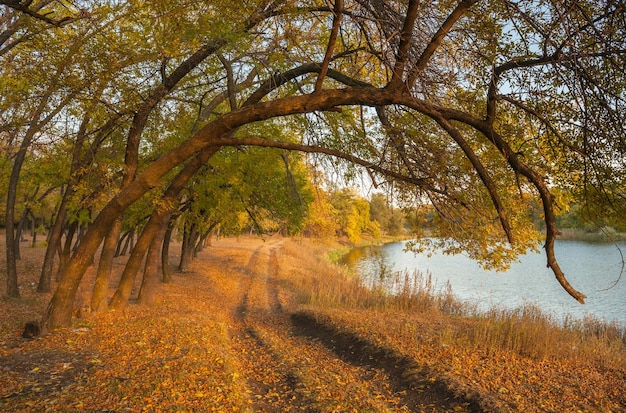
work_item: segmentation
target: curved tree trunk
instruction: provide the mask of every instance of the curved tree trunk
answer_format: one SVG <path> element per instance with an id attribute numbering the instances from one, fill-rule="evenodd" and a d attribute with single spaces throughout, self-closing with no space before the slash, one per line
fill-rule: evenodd
<path id="1" fill-rule="evenodd" d="M 202 251 L 205 246 L 210 245 L 210 238 L 212 234 L 214 229 L 217 225 L 217 223 L 213 223 L 208 227 L 210 228 L 201 235 L 196 243 L 193 253 L 193 257 L 196 258 L 198 254 Z"/>
<path id="2" fill-rule="evenodd" d="M 116 291 L 109 304 L 110 309 L 116 311 L 122 311 L 125 307 L 130 297 L 136 276 L 148 249 L 151 245 L 157 234 L 164 225 L 168 222 L 171 215 L 171 211 L 160 211 L 153 214 L 146 225 L 143 229 L 132 252 L 126 265 Z"/>
<path id="3" fill-rule="evenodd" d="M 134 240 L 134 236 L 135 230 L 131 230 L 122 235 L 117 244 L 117 247 L 114 254 L 115 257 L 121 256 L 125 256 L 129 250 L 133 249 Z"/>
<path id="4" fill-rule="evenodd" d="M 178 269 L 179 272 L 186 272 L 188 268 L 189 263 L 192 258 L 196 241 L 198 237 L 197 228 L 196 224 L 192 224 L 188 231 L 185 231 L 181 248 L 181 255 L 179 264 Z"/>
<path id="5" fill-rule="evenodd" d="M 5 236 L 6 240 L 7 290 L 8 297 L 20 297 L 18 285 L 17 270 L 16 260 L 19 259 L 19 239 L 15 237 L 19 236 L 19 225 L 17 232 L 15 222 L 15 208 L 19 178 L 26 154 L 27 150 L 35 133 L 25 136 L 18 152 L 15 157 L 8 185 L 5 218 L 6 231 Z"/>
<path id="6" fill-rule="evenodd" d="M 59 268 L 57 274 L 57 281 L 59 281 L 64 270 L 70 260 L 71 254 L 71 247 L 75 233 L 78 228 L 78 222 L 73 222 L 75 223 L 70 224 L 66 235 L 65 242 L 61 245 L 59 245 Z"/>
<path id="7" fill-rule="evenodd" d="M 77 172 L 82 165 L 89 164 L 95 155 L 97 149 L 103 141 L 105 136 L 115 124 L 117 119 L 113 119 L 102 128 L 97 138 L 95 138 L 88 153 L 89 155 L 83 159 L 81 157 L 81 151 L 87 137 L 87 127 L 91 118 L 91 114 L 87 113 L 83 118 L 73 145 L 70 172 L 70 181 L 67 185 L 62 198 L 56 217 L 49 233 L 47 241 L 48 243 L 44 260 L 41 271 L 39 283 L 37 291 L 43 293 L 50 292 L 51 288 L 52 272 L 55 254 L 62 238 L 63 231 L 67 218 L 67 205 L 71 197 L 74 193 L 74 185 L 77 178 Z"/>
<path id="8" fill-rule="evenodd" d="M 48 243 L 40 275 L 37 291 L 41 293 L 46 293 L 51 291 L 52 275 L 52 271 L 54 262 L 54 258 L 61 241 L 63 230 L 67 215 L 68 189 L 67 189 L 61 201 L 58 212 L 47 238 L 47 243 Z"/>

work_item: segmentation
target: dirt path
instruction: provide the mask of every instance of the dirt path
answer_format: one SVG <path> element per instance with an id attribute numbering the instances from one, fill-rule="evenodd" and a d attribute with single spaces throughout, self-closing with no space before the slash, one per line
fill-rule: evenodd
<path id="1" fill-rule="evenodd" d="M 11 314 L 23 313 L 30 302 L 42 307 L 39 296 L 8 302 L 0 346 L 0 411 L 15 412 L 45 411 L 64 412 L 93 411 L 225 411 L 256 412 L 477 412 L 476 403 L 456 397 L 414 361 L 372 344 L 362 337 L 339 331 L 310 313 L 301 311 L 290 283 L 292 271 L 312 272 L 281 251 L 284 240 L 277 238 L 262 242 L 257 239 L 221 240 L 202 253 L 185 274 L 176 274 L 173 283 L 159 285 L 153 308 L 130 305 L 124 314 L 107 314 L 77 321 L 75 328 L 59 331 L 38 340 L 26 340 L 19 338 L 23 324 L 10 321 Z"/>
<path id="2" fill-rule="evenodd" d="M 268 412 L 369 411 L 428 412 L 478 411 L 471 403 L 457 398 L 436 382 L 430 380 L 427 372 L 412 361 L 371 345 L 358 337 L 336 331 L 302 312 L 291 313 L 284 309 L 290 305 L 282 303 L 278 277 L 280 270 L 278 255 L 280 241 L 262 245 L 249 252 L 249 258 L 244 268 L 232 268 L 239 273 L 238 301 L 232 312 L 234 321 L 230 332 L 233 348 L 241 355 L 254 411 Z"/>

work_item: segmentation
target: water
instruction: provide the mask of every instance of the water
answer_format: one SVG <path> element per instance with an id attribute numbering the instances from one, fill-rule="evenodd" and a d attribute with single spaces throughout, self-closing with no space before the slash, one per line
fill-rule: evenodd
<path id="1" fill-rule="evenodd" d="M 586 304 L 581 305 L 566 293 L 547 267 L 544 253 L 530 253 L 520 257 L 520 262 L 513 264 L 507 272 L 485 271 L 474 261 L 463 255 L 444 255 L 437 252 L 431 256 L 404 251 L 405 242 L 393 243 L 378 247 L 357 248 L 344 257 L 344 262 L 355 269 L 365 278 L 380 277 L 381 272 L 386 273 L 404 271 L 412 273 L 416 270 L 424 274 L 431 274 L 436 291 L 444 291 L 449 282 L 453 293 L 458 299 L 476 304 L 480 310 L 493 306 L 515 308 L 526 303 L 536 304 L 546 313 L 561 321 L 566 316 L 582 318 L 589 314 L 603 321 L 615 321 L 626 326 L 626 274 L 622 266 L 622 256 L 616 245 L 568 241 L 557 241 L 555 252 L 560 265 L 573 287 L 587 295 Z M 619 247 L 626 256 L 626 243 Z M 622 279 L 614 285 L 622 273 Z"/>

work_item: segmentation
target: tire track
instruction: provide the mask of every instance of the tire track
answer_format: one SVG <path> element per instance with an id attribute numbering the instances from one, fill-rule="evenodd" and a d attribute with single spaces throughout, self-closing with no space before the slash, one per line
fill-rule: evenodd
<path id="1" fill-rule="evenodd" d="M 265 246 L 257 248 L 250 257 L 245 267 L 240 270 L 239 292 L 240 300 L 235 310 L 235 323 L 231 332 L 231 340 L 233 347 L 241 357 L 240 361 L 244 370 L 247 381 L 250 400 L 252 410 L 256 412 L 299 412 L 318 413 L 311 402 L 301 391 L 303 387 L 297 375 L 283 359 L 261 337 L 250 314 L 267 306 L 273 311 L 282 312 L 282 307 L 278 298 L 278 291 L 274 288 L 268 288 L 268 281 L 277 267 L 275 248 L 267 255 Z M 256 302 L 250 297 L 267 297 L 266 302 L 258 307 L 253 306 Z M 268 260 L 266 272 L 261 271 L 264 258 Z"/>
<path id="2" fill-rule="evenodd" d="M 288 294 L 280 285 L 285 275 L 280 273 L 280 245 L 269 244 L 259 247 L 252 252 L 245 267 L 239 269 L 239 301 L 235 311 L 235 324 L 231 334 L 234 349 L 241 355 L 242 373 L 246 377 L 250 395 L 251 409 L 256 412 L 288 412 L 355 411 L 390 412 L 455 412 L 478 413 L 483 411 L 476 401 L 454 394 L 443 382 L 433 379 L 427 370 L 417 365 L 413 360 L 374 345 L 356 335 L 340 332 L 330 325 L 319 321 L 311 314 L 302 312 L 290 313 L 289 308 L 281 300 L 281 294 Z"/>
<path id="3" fill-rule="evenodd" d="M 278 257 L 277 252 L 277 248 L 273 248 L 270 252 L 270 255 L 268 265 L 267 291 L 268 295 L 268 299 L 272 312 L 277 313 L 283 313 L 284 311 L 279 297 L 278 282 L 277 278 L 279 273 Z"/>
<path id="4" fill-rule="evenodd" d="M 396 394 L 401 395 L 402 403 L 414 412 L 455 412 L 484 413 L 478 401 L 455 394 L 445 383 L 432 378 L 428 368 L 419 365 L 413 360 L 389 349 L 383 348 L 371 343 L 352 333 L 339 331 L 331 325 L 318 321 L 312 314 L 305 312 L 292 313 L 291 319 L 297 334 L 316 339 L 330 349 L 340 358 L 355 365 L 385 370 L 388 376 L 393 390 Z"/>

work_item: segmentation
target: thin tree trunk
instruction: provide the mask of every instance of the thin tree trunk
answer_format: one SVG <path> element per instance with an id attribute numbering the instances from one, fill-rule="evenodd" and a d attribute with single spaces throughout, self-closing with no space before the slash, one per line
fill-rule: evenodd
<path id="1" fill-rule="evenodd" d="M 81 164 L 81 151 L 87 137 L 87 127 L 92 116 L 88 112 L 83 118 L 73 145 L 70 172 L 70 182 L 66 185 L 56 218 L 53 223 L 47 238 L 48 243 L 44 260 L 42 267 L 37 291 L 44 293 L 50 292 L 51 288 L 52 272 L 55 254 L 62 238 L 63 231 L 67 218 L 67 205 L 71 196 L 74 194 L 74 187 L 75 181 L 79 180 L 77 172 L 82 165 L 90 163 L 97 149 L 103 141 L 105 136 L 115 123 L 110 121 L 102 128 L 97 138 L 95 138 L 88 155 Z"/>
<path id="2" fill-rule="evenodd" d="M 14 244 L 15 252 L 15 256 L 16 260 L 21 260 L 21 242 L 24 240 L 23 231 L 27 221 L 28 215 L 28 207 L 24 212 L 18 223 L 16 227 L 16 231 L 14 239 L 15 239 L 15 246 Z"/>
<path id="3" fill-rule="evenodd" d="M 196 258 L 198 255 L 203 249 L 207 244 L 207 239 L 210 239 L 210 237 L 213 231 L 217 224 L 215 223 L 214 223 L 209 226 L 209 229 L 201 235 L 196 243 L 193 253 L 193 257 Z"/>
<path id="4" fill-rule="evenodd" d="M 37 239 L 38 220 L 31 211 L 30 214 L 32 218 L 32 226 L 31 230 L 32 240 L 31 244 L 32 248 L 35 248 Z"/>
<path id="5" fill-rule="evenodd" d="M 144 305 L 151 305 L 153 302 L 154 289 L 157 281 L 159 269 L 159 250 L 163 243 L 165 234 L 168 229 L 168 220 L 164 219 L 160 226 L 149 247 L 145 265 L 141 288 L 140 289 L 138 297 L 138 303 Z"/>
<path id="6" fill-rule="evenodd" d="M 139 271 L 142 262 L 150 245 L 160 229 L 163 223 L 168 221 L 172 212 L 164 212 L 160 214 L 156 213 L 153 214 L 139 236 L 137 243 L 133 249 L 127 262 L 116 291 L 109 304 L 109 308 L 114 311 L 123 311 L 130 297 L 136 276 Z"/>
<path id="7" fill-rule="evenodd" d="M 61 202 L 56 218 L 47 238 L 48 243 L 38 285 L 37 291 L 41 293 L 46 293 L 51 291 L 52 273 L 54 258 L 61 241 L 67 215 L 66 207 L 69 193 L 67 188 Z"/>
<path id="8" fill-rule="evenodd" d="M 66 266 L 70 260 L 71 252 L 71 247 L 73 240 L 75 234 L 78 227 L 78 223 L 74 222 L 69 226 L 65 241 L 60 247 L 59 254 L 59 262 L 60 260 L 59 268 L 57 274 L 57 281 L 59 281 L 60 276 L 66 267 Z"/>
<path id="9" fill-rule="evenodd" d="M 188 268 L 189 263 L 192 257 L 196 239 L 197 239 L 197 226 L 194 224 L 192 224 L 188 232 L 189 233 L 185 232 L 181 249 L 181 258 L 179 263 L 178 272 L 186 272 Z"/>
<path id="10" fill-rule="evenodd" d="M 163 239 L 163 243 L 161 251 L 161 262 L 162 280 L 164 283 L 168 283 L 172 281 L 172 276 L 169 267 L 169 250 L 171 239 L 173 229 L 171 225 L 168 225 Z"/>
<path id="11" fill-rule="evenodd" d="M 117 247 L 114 256 L 116 257 L 121 256 L 125 256 L 129 249 L 129 246 L 133 243 L 132 239 L 134 236 L 134 230 L 125 232 L 117 243 Z"/>
<path id="12" fill-rule="evenodd" d="M 90 306 L 92 312 L 105 312 L 108 308 L 107 295 L 112 272 L 113 262 L 119 234 L 122 225 L 121 218 L 115 221 L 110 231 L 105 238 L 100 257 L 96 278 L 93 289 Z"/>

